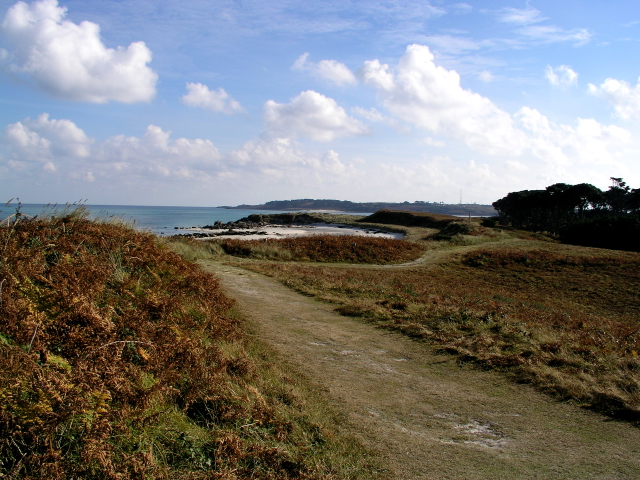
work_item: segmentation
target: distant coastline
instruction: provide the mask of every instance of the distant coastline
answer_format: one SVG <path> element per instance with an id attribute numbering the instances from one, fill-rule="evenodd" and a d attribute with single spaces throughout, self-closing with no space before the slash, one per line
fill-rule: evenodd
<path id="1" fill-rule="evenodd" d="M 471 204 L 449 204 L 417 201 L 412 203 L 408 202 L 397 203 L 385 202 L 371 202 L 361 203 L 348 201 L 334 200 L 299 199 L 295 200 L 284 200 L 270 201 L 260 205 L 221 206 L 217 208 L 230 209 L 256 210 L 301 211 L 329 211 L 349 213 L 369 213 L 384 209 L 417 212 L 424 212 L 451 215 L 493 216 L 497 213 L 491 205 Z"/>

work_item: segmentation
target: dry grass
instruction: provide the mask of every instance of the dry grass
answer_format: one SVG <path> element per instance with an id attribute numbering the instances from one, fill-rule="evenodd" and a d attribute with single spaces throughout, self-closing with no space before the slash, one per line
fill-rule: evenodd
<path id="1" fill-rule="evenodd" d="M 335 450 L 336 434 L 308 413 L 298 384 L 253 358 L 255 347 L 247 341 L 236 319 L 228 312 L 234 301 L 222 294 L 217 281 L 169 249 L 160 247 L 154 237 L 113 223 L 89 222 L 80 210 L 50 219 L 30 221 L 18 216 L 0 226 L 0 450 L 0 477 L 14 478 L 223 479 L 318 479 L 371 477 L 372 468 L 348 452 Z"/>
<path id="2" fill-rule="evenodd" d="M 316 235 L 317 236 L 295 237 L 279 239 L 247 240 L 232 239 L 220 241 L 219 244 L 228 255 L 251 258 L 305 261 L 329 263 L 360 263 L 381 264 L 409 262 L 418 258 L 424 251 L 423 247 L 417 244 L 395 239 L 358 236 Z"/>
<path id="3" fill-rule="evenodd" d="M 450 256 L 450 262 L 434 266 L 406 269 L 367 269 L 267 263 L 256 263 L 247 267 L 278 278 L 293 289 L 337 303 L 342 314 L 367 318 L 383 327 L 398 330 L 436 345 L 444 351 L 458 355 L 461 361 L 474 363 L 482 367 L 503 369 L 519 381 L 531 382 L 543 390 L 566 399 L 571 399 L 610 415 L 635 421 L 640 420 L 640 301 L 640 254 L 581 248 L 529 240 L 529 246 L 479 246 L 467 255 Z"/>

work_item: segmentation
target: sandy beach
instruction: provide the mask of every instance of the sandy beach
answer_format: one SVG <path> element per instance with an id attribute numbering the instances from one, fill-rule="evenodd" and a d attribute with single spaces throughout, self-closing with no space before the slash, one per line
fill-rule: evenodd
<path id="1" fill-rule="evenodd" d="M 281 238 L 299 236 L 326 235 L 336 235 L 369 236 L 383 238 L 402 238 L 403 234 L 343 225 L 316 223 L 318 224 L 300 225 L 266 225 L 253 228 L 237 229 L 213 229 L 191 228 L 181 229 L 182 234 L 202 239 L 213 238 L 227 239 L 225 238 L 251 239 L 272 238 Z"/>

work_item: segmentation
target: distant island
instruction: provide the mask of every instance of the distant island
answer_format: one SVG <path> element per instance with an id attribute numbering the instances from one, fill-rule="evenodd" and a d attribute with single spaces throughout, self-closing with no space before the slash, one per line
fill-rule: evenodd
<path id="1" fill-rule="evenodd" d="M 372 213 L 384 209 L 417 212 L 424 212 L 453 215 L 492 216 L 497 214 L 492 205 L 470 204 L 448 204 L 433 202 L 416 201 L 412 203 L 406 201 L 401 203 L 376 202 L 360 203 L 348 201 L 319 199 L 298 199 L 296 200 L 284 200 L 270 201 L 260 205 L 221 206 L 217 208 L 234 209 L 258 210 L 300 211 L 319 210 L 326 210 L 353 213 Z"/>

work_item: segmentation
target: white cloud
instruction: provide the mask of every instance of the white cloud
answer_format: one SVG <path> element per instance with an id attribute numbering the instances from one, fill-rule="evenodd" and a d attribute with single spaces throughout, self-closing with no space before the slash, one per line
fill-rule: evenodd
<path id="1" fill-rule="evenodd" d="M 613 105 L 618 116 L 627 120 L 640 118 L 640 78 L 635 87 L 624 81 L 608 78 L 598 87 L 592 84 L 588 86 L 590 93 L 591 93 L 607 100 Z"/>
<path id="2" fill-rule="evenodd" d="M 129 172 L 133 174 L 149 176 L 153 178 L 180 179 L 191 179 L 206 178 L 215 174 L 222 169 L 220 152 L 210 140 L 180 138 L 172 140 L 170 131 L 165 131 L 154 125 L 149 125 L 146 131 L 142 137 L 126 137 L 122 135 L 111 137 L 103 142 L 95 148 L 95 158 L 102 163 L 102 174 L 111 175 L 115 173 Z"/>
<path id="3" fill-rule="evenodd" d="M 383 114 L 375 108 L 366 109 L 359 107 L 354 107 L 350 110 L 353 114 L 370 122 L 378 123 L 382 123 L 399 131 L 406 133 L 410 133 L 410 129 L 404 124 L 391 117 L 387 116 Z"/>
<path id="4" fill-rule="evenodd" d="M 361 117 L 373 122 L 383 122 L 391 120 L 376 109 L 374 108 L 367 110 L 360 107 L 354 107 L 352 110 L 353 113 Z"/>
<path id="5" fill-rule="evenodd" d="M 305 53 L 296 60 L 291 68 L 294 70 L 305 70 L 310 72 L 315 76 L 329 81 L 339 86 L 349 85 L 353 85 L 357 83 L 355 76 L 347 66 L 334 60 L 322 60 L 317 63 L 308 61 L 309 53 Z"/>
<path id="6" fill-rule="evenodd" d="M 344 109 L 337 104 L 334 100 L 312 90 L 308 90 L 301 93 L 288 104 L 279 104 L 272 100 L 266 102 L 264 108 L 264 119 L 268 134 L 275 137 L 289 138 L 297 136 L 307 137 L 315 141 L 327 142 L 339 137 L 360 135 L 368 133 L 369 129 L 359 121 L 347 115 Z"/>
<path id="7" fill-rule="evenodd" d="M 39 160 L 43 161 L 50 157 L 50 150 L 51 142 L 45 138 L 43 138 L 20 121 L 5 127 L 3 137 L 6 145 L 12 150 L 23 154 L 25 159 L 34 160 Z"/>
<path id="8" fill-rule="evenodd" d="M 483 70 L 478 76 L 479 79 L 484 82 L 491 82 L 495 80 L 496 78 L 490 71 L 486 70 Z"/>
<path id="9" fill-rule="evenodd" d="M 435 65 L 433 56 L 428 47 L 419 45 L 410 45 L 393 73 L 388 65 L 382 65 L 378 60 L 366 61 L 361 71 L 365 83 L 377 88 L 379 100 L 389 111 L 404 121 L 436 133 L 441 133 L 463 141 L 473 148 L 488 154 L 520 154 L 526 146 L 526 139 L 524 133 L 514 127 L 511 116 L 500 109 L 488 99 L 460 86 L 460 78 L 457 72 Z"/>
<path id="10" fill-rule="evenodd" d="M 377 89 L 379 102 L 391 115 L 419 128 L 457 140 L 463 141 L 477 153 L 495 157 L 488 163 L 491 157 L 481 156 L 466 168 L 473 168 L 475 173 L 464 174 L 464 178 L 484 178 L 492 182 L 491 190 L 499 191 L 507 180 L 513 184 L 513 188 L 529 188 L 522 178 L 518 178 L 518 173 L 527 170 L 529 179 L 539 182 L 567 180 L 575 178 L 579 181 L 609 176 L 608 171 L 625 172 L 624 162 L 634 147 L 630 143 L 633 139 L 629 131 L 612 125 L 603 125 L 593 119 L 577 119 L 575 126 L 556 124 L 534 109 L 523 107 L 514 116 L 500 109 L 488 99 L 461 87 L 459 75 L 454 71 L 435 65 L 433 56 L 427 47 L 415 45 L 409 47 L 395 69 L 376 60 L 366 62 L 360 72 L 365 82 Z M 499 182 L 495 169 L 500 161 L 506 173 L 503 180 Z M 420 143 L 438 147 L 441 141 L 428 138 Z M 571 72 L 566 72 L 567 82 L 572 79 Z M 557 74 L 560 82 L 562 69 Z"/>
<path id="11" fill-rule="evenodd" d="M 92 140 L 79 128 L 72 122 L 68 120 L 50 120 L 48 114 L 43 113 L 35 120 L 27 119 L 7 126 L 4 130 L 4 142 L 17 159 L 23 159 L 31 161 L 44 162 L 46 171 L 55 171 L 51 162 L 52 158 L 61 159 L 81 159 L 89 156 Z"/>
<path id="12" fill-rule="evenodd" d="M 187 105 L 206 109 L 218 112 L 222 112 L 228 114 L 241 113 L 245 111 L 240 104 L 235 100 L 221 87 L 216 91 L 211 91 L 206 85 L 199 83 L 186 83 L 188 94 L 182 97 L 182 102 Z"/>
<path id="13" fill-rule="evenodd" d="M 529 7 L 525 9 L 520 9 L 508 7 L 501 10 L 498 14 L 498 20 L 504 23 L 508 23 L 520 25 L 527 25 L 545 20 L 541 12 L 534 8 Z"/>
<path id="14" fill-rule="evenodd" d="M 545 70 L 545 76 L 550 83 L 555 86 L 562 86 L 566 87 L 573 86 L 577 85 L 578 74 L 570 67 L 562 65 L 554 69 L 554 68 L 548 65 Z"/>
<path id="15" fill-rule="evenodd" d="M 556 26 L 532 25 L 518 29 L 518 32 L 531 40 L 535 42 L 544 44 L 568 42 L 572 42 L 576 46 L 580 46 L 584 45 L 590 41 L 592 35 L 587 29 L 581 28 L 568 31 Z"/>
<path id="16" fill-rule="evenodd" d="M 228 153 L 227 158 L 229 167 L 237 171 L 242 170 L 242 175 L 251 174 L 259 175 L 263 180 L 267 177 L 270 181 L 277 180 L 286 180 L 294 184 L 300 184 L 307 183 L 311 180 L 334 181 L 345 182 L 357 172 L 353 164 L 344 164 L 335 151 L 330 150 L 322 154 L 304 152 L 291 139 L 279 138 L 265 139 L 253 140 L 245 143 L 241 149 Z"/>
<path id="17" fill-rule="evenodd" d="M 142 137 L 115 136 L 97 144 L 70 120 L 49 119 L 48 114 L 42 114 L 35 120 L 28 119 L 6 126 L 0 146 L 6 152 L 7 162 L 20 162 L 26 168 L 31 164 L 46 171 L 82 180 L 94 179 L 98 176 L 107 177 L 119 174 L 144 175 L 150 178 L 198 178 L 219 170 L 221 156 L 216 148 L 209 140 L 180 138 L 171 140 L 171 133 L 153 125 L 149 126 Z"/>
<path id="18" fill-rule="evenodd" d="M 428 146 L 437 147 L 443 147 L 445 146 L 445 142 L 438 140 L 436 140 L 430 137 L 427 137 L 421 142 Z"/>
<path id="19" fill-rule="evenodd" d="M 106 48 L 100 37 L 100 27 L 95 23 L 84 21 L 78 24 L 65 20 L 66 8 L 59 7 L 57 0 L 41 0 L 28 4 L 20 1 L 7 10 L 2 25 L 2 32 L 13 48 L 8 55 L 13 61 L 9 67 L 15 72 L 27 74 L 42 89 L 55 96 L 70 100 L 103 103 L 114 101 L 129 103 L 151 100 L 155 95 L 156 73 L 147 66 L 153 55 L 143 42 L 133 42 L 128 47 Z"/>
<path id="20" fill-rule="evenodd" d="M 256 182 L 291 182 L 310 186 L 316 183 L 345 183 L 357 173 L 353 163 L 344 163 L 333 149 L 323 152 L 306 152 L 291 138 L 267 138 L 248 141 L 239 149 L 222 155 L 209 139 L 172 138 L 171 132 L 151 124 L 140 137 L 117 135 L 96 143 L 71 121 L 50 119 L 46 113 L 33 120 L 27 119 L 6 126 L 0 141 L 0 166 L 21 174 L 23 178 L 45 172 L 49 177 L 52 173 L 60 178 L 77 182 L 113 181 L 115 185 L 134 184 L 159 186 L 188 181 L 193 186 L 232 179 L 246 186 L 248 175 Z"/>
<path id="21" fill-rule="evenodd" d="M 578 119 L 577 126 L 559 125 L 550 122 L 548 118 L 537 111 L 528 107 L 523 107 L 515 115 L 519 125 L 529 133 L 532 153 L 546 165 L 551 171 L 559 174 L 570 175 L 578 166 L 582 168 L 587 167 L 591 168 L 598 165 L 608 167 L 620 167 L 620 155 L 631 139 L 631 135 L 629 131 L 613 125 L 605 126 L 593 119 Z"/>

